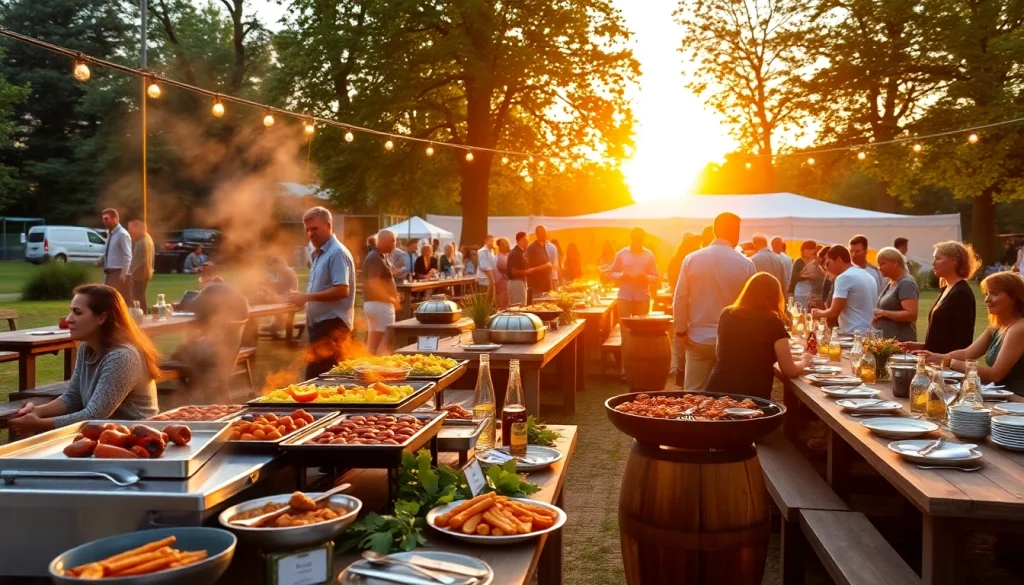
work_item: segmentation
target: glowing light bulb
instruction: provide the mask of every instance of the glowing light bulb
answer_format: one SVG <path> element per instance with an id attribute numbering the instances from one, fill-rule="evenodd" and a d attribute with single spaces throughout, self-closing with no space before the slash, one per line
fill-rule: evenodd
<path id="1" fill-rule="evenodd" d="M 394 146 L 394 145 L 393 141 L 389 140 L 387 141 L 386 141 L 384 145 L 385 149 L 389 151 L 393 150 Z"/>
<path id="2" fill-rule="evenodd" d="M 315 127 L 314 123 L 310 121 L 311 122 L 306 122 L 304 127 L 304 131 L 307 136 L 309 136 L 313 135 L 315 131 Z"/>
<path id="3" fill-rule="evenodd" d="M 219 118 L 225 114 L 225 108 L 223 104 L 219 98 L 215 98 L 215 100 L 212 106 L 211 111 L 212 115 Z"/>
<path id="4" fill-rule="evenodd" d="M 426 149 L 426 155 L 429 156 L 433 156 L 434 152 L 434 148 L 432 146 L 428 146 Z"/>
<path id="5" fill-rule="evenodd" d="M 922 150 L 922 145 L 918 143 L 919 144 L 914 144 L 912 147 L 913 152 L 916 153 L 920 153 Z"/>
<path id="6" fill-rule="evenodd" d="M 810 165 L 814 165 L 816 161 L 815 160 L 813 157 L 809 157 L 807 160 L 807 164 Z"/>
<path id="7" fill-rule="evenodd" d="M 866 158 L 866 153 L 863 151 L 861 151 L 857 153 L 857 158 L 860 160 L 865 160 Z"/>
<path id="8" fill-rule="evenodd" d="M 264 114 L 263 122 L 266 127 L 270 127 L 274 125 L 275 121 L 273 114 L 269 112 Z"/>
<path id="9" fill-rule="evenodd" d="M 531 183 L 533 182 L 533 178 L 530 176 L 526 176 L 524 180 L 525 180 L 526 183 Z"/>
<path id="10" fill-rule="evenodd" d="M 507 165 L 509 161 L 509 159 L 506 155 L 501 158 L 501 162 L 503 165 Z"/>
<path id="11" fill-rule="evenodd" d="M 978 134 L 972 133 L 968 136 L 968 139 L 967 139 L 970 144 L 976 144 L 979 140 Z"/>
<path id="12" fill-rule="evenodd" d="M 468 162 L 472 162 L 474 160 L 474 156 L 472 152 L 467 152 L 465 156 L 465 160 Z"/>
<path id="13" fill-rule="evenodd" d="M 748 162 L 745 163 L 745 167 L 748 171 L 749 170 L 752 168 L 752 163 L 748 161 Z"/>
<path id="14" fill-rule="evenodd" d="M 153 99 L 157 99 L 161 97 L 162 91 L 160 87 L 156 82 L 151 82 L 147 88 L 147 95 Z"/>
<path id="15" fill-rule="evenodd" d="M 82 60 L 76 60 L 73 72 L 75 79 L 81 82 L 84 82 L 89 80 L 91 76 L 91 72 L 86 62 Z"/>
<path id="16" fill-rule="evenodd" d="M 345 135 L 344 136 L 345 141 L 351 143 L 354 139 L 354 134 L 350 131 L 346 131 Z"/>

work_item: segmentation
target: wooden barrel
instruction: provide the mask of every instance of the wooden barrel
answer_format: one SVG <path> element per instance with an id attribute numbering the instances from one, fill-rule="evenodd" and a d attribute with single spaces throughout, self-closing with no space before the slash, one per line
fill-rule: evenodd
<path id="1" fill-rule="evenodd" d="M 634 441 L 627 463 L 620 491 L 619 520 L 622 555 L 628 585 L 659 585 L 671 583 L 760 585 L 765 567 L 770 529 L 768 497 L 754 446 L 737 451 L 687 451 L 643 445 Z"/>
<path id="2" fill-rule="evenodd" d="M 670 321 L 656 328 L 649 325 L 642 328 L 631 328 L 628 320 L 623 319 L 621 356 L 627 384 L 631 392 L 656 391 L 664 390 L 671 366 L 671 346 L 669 335 Z"/>

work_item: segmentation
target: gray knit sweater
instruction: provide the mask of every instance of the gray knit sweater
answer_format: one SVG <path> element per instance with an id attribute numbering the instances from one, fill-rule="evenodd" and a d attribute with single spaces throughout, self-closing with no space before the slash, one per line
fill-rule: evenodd
<path id="1" fill-rule="evenodd" d="M 130 420 L 144 419 L 158 414 L 156 384 L 149 376 L 142 358 L 137 349 L 129 345 L 115 346 L 101 356 L 83 342 L 78 349 L 78 359 L 68 389 L 60 398 L 67 406 L 68 414 L 55 417 L 55 427 L 61 427 L 81 421 L 107 419 Z"/>

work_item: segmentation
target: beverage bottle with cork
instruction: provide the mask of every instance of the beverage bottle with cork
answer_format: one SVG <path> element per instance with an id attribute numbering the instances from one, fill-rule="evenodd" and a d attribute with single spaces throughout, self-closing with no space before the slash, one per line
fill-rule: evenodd
<path id="1" fill-rule="evenodd" d="M 476 450 L 485 451 L 494 447 L 495 439 L 495 415 L 496 408 L 495 397 L 489 364 L 489 354 L 481 354 L 479 362 L 478 379 L 474 393 L 473 412 L 473 420 L 478 423 L 484 421 L 483 429 L 477 441 Z"/>
<path id="2" fill-rule="evenodd" d="M 812 329 L 808 331 L 806 347 L 804 352 L 811 354 L 817 354 L 818 348 L 818 344 L 817 337 L 815 331 Z"/>
<path id="3" fill-rule="evenodd" d="M 917 368 L 916 373 L 911 382 L 910 391 L 910 405 L 911 413 L 922 414 L 926 414 L 927 410 L 928 391 L 931 381 L 924 355 L 919 355 L 917 361 Z"/>
<path id="4" fill-rule="evenodd" d="M 527 413 L 524 401 L 519 366 L 519 360 L 510 360 L 509 380 L 502 413 L 502 445 L 508 447 L 510 454 L 519 457 L 527 455 Z"/>
<path id="5" fill-rule="evenodd" d="M 828 350 L 829 354 L 829 358 L 831 362 L 841 362 L 842 350 L 839 338 L 838 328 L 834 327 L 831 331 L 829 346 Z"/>
<path id="6" fill-rule="evenodd" d="M 822 318 L 818 324 L 818 332 L 817 336 L 818 348 L 818 355 L 821 357 L 828 358 L 829 354 L 830 338 L 826 320 Z"/>
<path id="7" fill-rule="evenodd" d="M 943 371 L 941 363 L 932 373 L 932 379 L 928 389 L 926 405 L 926 414 L 927 418 L 935 422 L 944 422 L 947 417 L 947 406 L 945 400 L 945 394 L 947 391 L 942 373 Z"/>

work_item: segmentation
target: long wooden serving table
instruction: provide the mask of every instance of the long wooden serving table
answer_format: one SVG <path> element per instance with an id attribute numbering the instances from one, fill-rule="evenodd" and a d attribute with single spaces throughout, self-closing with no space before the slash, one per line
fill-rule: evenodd
<path id="1" fill-rule="evenodd" d="M 582 390 L 584 375 L 584 361 L 581 357 L 580 338 L 585 322 L 581 318 L 572 324 L 560 326 L 557 330 L 549 331 L 541 342 L 530 344 L 504 344 L 489 353 L 491 370 L 508 370 L 511 359 L 519 359 L 520 371 L 527 410 L 531 414 L 540 416 L 541 369 L 557 360 L 563 409 L 570 414 L 575 411 L 576 393 Z M 471 344 L 468 333 L 459 336 L 440 340 L 439 349 L 432 354 L 459 360 L 470 360 L 470 369 L 477 371 L 481 352 L 468 350 L 462 346 Z M 418 352 L 415 344 L 396 350 L 397 354 L 414 354 Z M 504 387 L 496 382 L 495 388 L 499 401 L 504 394 Z"/>
<path id="2" fill-rule="evenodd" d="M 986 441 L 967 441 L 956 438 L 946 427 L 941 427 L 935 437 L 942 436 L 951 441 L 976 443 L 983 454 L 983 466 L 980 471 L 969 473 L 953 470 L 923 470 L 904 460 L 887 448 L 891 440 L 877 436 L 860 424 L 866 417 L 851 417 L 819 388 L 800 378 L 787 380 L 776 368 L 776 375 L 784 385 L 784 400 L 791 413 L 798 404 L 804 404 L 828 426 L 828 482 L 842 496 L 849 491 L 851 462 L 858 454 L 920 511 L 923 517 L 922 578 L 925 584 L 963 583 L 964 567 L 963 550 L 965 533 L 972 530 L 1020 532 L 1024 529 L 1024 454 L 1009 451 Z M 893 397 L 891 383 L 883 382 L 869 385 L 881 391 L 880 397 L 902 403 L 905 415 L 910 413 L 909 399 Z"/>
<path id="3" fill-rule="evenodd" d="M 427 324 L 421 323 L 413 317 L 394 323 L 387 328 L 392 336 L 393 347 L 400 348 L 412 344 L 416 344 L 419 337 L 435 336 L 444 338 L 459 335 L 473 329 L 473 320 L 464 316 L 454 323 L 448 324 Z"/>
<path id="4" fill-rule="evenodd" d="M 18 352 L 19 390 L 28 390 L 36 387 L 36 356 L 64 351 L 64 379 L 69 379 L 73 373 L 76 357 L 76 344 L 70 337 L 70 332 L 55 325 L 5 332 L 0 332 L 0 351 Z M 195 320 L 192 315 L 186 316 L 172 316 L 164 320 L 154 320 L 147 316 L 140 327 L 151 337 L 158 335 L 172 333 L 185 329 Z M 252 305 L 249 311 L 250 318 L 255 318 L 283 314 L 294 314 L 299 308 L 287 303 L 264 305 Z"/>
<path id="5" fill-rule="evenodd" d="M 412 300 L 413 294 L 418 292 L 429 293 L 437 290 L 451 288 L 457 291 L 455 296 L 462 296 L 467 286 L 475 285 L 477 281 L 475 275 L 456 278 L 421 280 L 409 281 L 397 284 L 397 289 L 401 298 L 401 308 L 396 316 L 399 321 L 413 317 Z"/>

